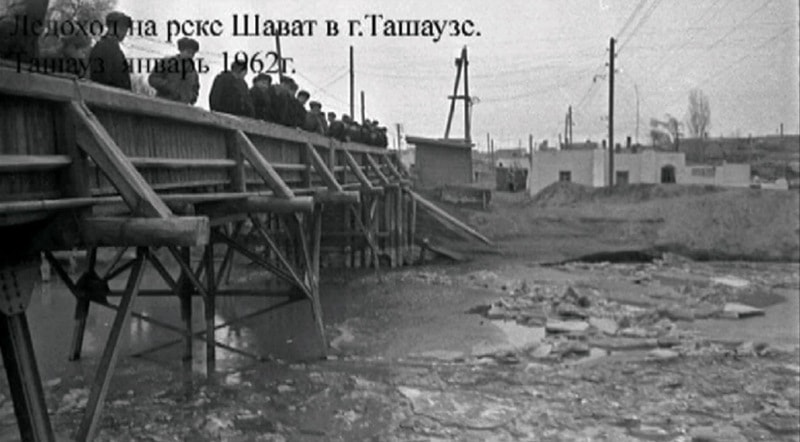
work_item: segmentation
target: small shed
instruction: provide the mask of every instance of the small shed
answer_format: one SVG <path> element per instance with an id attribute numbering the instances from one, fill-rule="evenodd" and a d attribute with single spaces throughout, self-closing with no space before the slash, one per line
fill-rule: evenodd
<path id="1" fill-rule="evenodd" d="M 416 146 L 415 166 L 418 178 L 418 184 L 422 187 L 434 188 L 446 185 L 461 184 L 467 184 L 473 182 L 472 155 L 473 144 L 462 139 L 434 139 L 419 137 L 407 136 L 405 141 Z"/>

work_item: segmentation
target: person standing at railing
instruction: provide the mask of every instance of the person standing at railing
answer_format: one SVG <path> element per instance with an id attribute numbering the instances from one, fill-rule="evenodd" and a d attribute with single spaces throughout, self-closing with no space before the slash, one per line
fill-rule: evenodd
<path id="1" fill-rule="evenodd" d="M 255 118 L 266 121 L 273 121 L 271 118 L 271 111 L 269 90 L 272 84 L 272 78 L 269 74 L 259 73 L 253 80 L 253 85 L 250 90 L 250 95 L 253 105 Z"/>
<path id="2" fill-rule="evenodd" d="M 294 82 L 289 76 L 281 76 L 279 82 L 270 86 L 268 91 L 269 101 L 269 105 L 268 120 L 282 125 L 291 126 L 291 122 L 290 117 L 291 113 L 290 109 L 291 101 L 295 99 L 292 90 L 292 85 Z"/>
<path id="3" fill-rule="evenodd" d="M 307 113 L 305 119 L 305 123 L 302 128 L 307 131 L 317 133 L 323 135 L 327 134 L 327 124 L 324 113 L 321 111 L 322 105 L 316 101 L 311 101 L 309 104 L 310 109 Z"/>
<path id="4" fill-rule="evenodd" d="M 124 41 L 125 37 L 132 25 L 132 18 L 123 13 L 115 11 L 108 14 L 105 19 L 107 28 L 106 33 L 92 49 L 89 56 L 90 62 L 90 79 L 98 83 L 128 90 L 132 90 L 129 67 L 126 58 L 120 47 L 120 43 Z"/>
<path id="5" fill-rule="evenodd" d="M 327 114 L 328 118 L 328 128 L 327 135 L 331 137 L 340 141 L 345 141 L 345 127 L 342 121 L 337 119 L 337 115 L 333 112 L 330 112 Z"/>
<path id="6" fill-rule="evenodd" d="M 195 104 L 199 94 L 199 76 L 194 65 L 194 56 L 199 50 L 199 44 L 196 40 L 184 37 L 177 42 L 179 54 L 161 60 L 153 71 L 149 74 L 148 82 L 156 91 L 156 96 L 162 98 L 187 104 Z"/>
<path id="7" fill-rule="evenodd" d="M 236 61 L 231 65 L 230 70 L 224 71 L 217 75 L 212 86 L 209 98 L 209 106 L 212 111 L 222 112 L 235 115 L 250 117 L 254 117 L 254 109 L 247 84 L 244 79 L 247 72 L 247 66 L 244 62 Z"/>
<path id="8" fill-rule="evenodd" d="M 306 117 L 308 112 L 305 107 L 305 104 L 309 101 L 310 95 L 306 90 L 299 90 L 293 100 L 290 101 L 290 114 L 289 119 L 291 127 L 303 128 L 306 122 Z"/>

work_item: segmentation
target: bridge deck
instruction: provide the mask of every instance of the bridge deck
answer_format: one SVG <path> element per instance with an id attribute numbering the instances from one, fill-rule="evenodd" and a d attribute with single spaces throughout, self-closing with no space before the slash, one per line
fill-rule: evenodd
<path id="1" fill-rule="evenodd" d="M 92 302 L 118 311 L 101 358 L 84 419 L 77 433 L 79 441 L 93 438 L 118 355 L 122 331 L 130 315 L 149 320 L 132 310 L 145 268 L 152 267 L 164 281 L 165 290 L 151 290 L 148 295 L 176 296 L 180 303 L 183 325 L 155 324 L 179 333 L 184 343 L 184 360 L 191 359 L 192 339 L 203 339 L 207 345 L 207 371 L 212 376 L 215 366 L 214 328 L 215 297 L 220 296 L 286 296 L 286 303 L 307 299 L 311 304 L 316 330 L 326 348 L 319 297 L 319 270 L 322 250 L 337 255 L 339 265 L 373 267 L 402 265 L 409 260 L 414 240 L 417 196 L 408 190 L 409 175 L 393 151 L 352 143 L 344 143 L 292 128 L 203 110 L 64 77 L 17 73 L 13 67 L 0 64 L 0 231 L 5 246 L 0 262 L 0 331 L 4 362 L 23 439 L 50 440 L 52 435 L 28 332 L 25 312 L 40 251 L 44 253 L 77 300 L 76 321 L 69 358 L 80 358 L 86 318 Z M 293 287 L 286 293 L 226 291 L 225 278 L 236 253 L 245 256 Z M 72 281 L 51 252 L 79 247 L 89 249 L 88 268 L 78 281 Z M 137 248 L 136 258 L 124 261 L 122 252 L 103 276 L 98 274 L 96 260 L 98 247 Z M 206 331 L 192 331 L 191 296 L 203 296 Z M 176 274 L 154 253 L 155 248 L 165 248 L 180 271 Z M 107 283 L 117 277 L 128 281 L 123 293 L 111 293 Z M 225 251 L 221 264 L 214 261 L 215 249 Z M 108 295 L 121 295 L 118 305 L 107 303 Z M 201 259 L 192 259 L 193 247 L 203 254 Z"/>

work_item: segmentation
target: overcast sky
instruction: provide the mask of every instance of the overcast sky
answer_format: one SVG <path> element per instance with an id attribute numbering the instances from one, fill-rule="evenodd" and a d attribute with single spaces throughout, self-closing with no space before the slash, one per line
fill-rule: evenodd
<path id="1" fill-rule="evenodd" d="M 333 19 L 345 25 L 347 19 L 363 19 L 365 14 L 383 14 L 387 20 L 434 19 L 474 20 L 480 37 L 444 37 L 437 43 L 428 37 L 326 36 L 321 24 L 313 37 L 284 37 L 281 41 L 284 56 L 294 58 L 295 80 L 328 110 L 349 113 L 348 47 L 355 47 L 356 97 L 365 90 L 367 116 L 389 126 L 401 123 L 409 135 L 443 137 L 456 70 L 454 60 L 466 44 L 469 51 L 470 95 L 477 98 L 473 111 L 473 139 L 482 150 L 489 132 L 501 148 L 527 144 L 528 135 L 553 142 L 564 129 L 564 117 L 570 104 L 574 109 L 574 140 L 605 138 L 607 131 L 608 96 L 607 69 L 609 36 L 618 37 L 615 139 L 620 142 L 627 134 L 636 138 L 638 89 L 640 141 L 647 143 L 650 118 L 662 118 L 668 113 L 684 120 L 691 88 L 700 87 L 709 98 L 711 110 L 710 135 L 776 134 L 782 121 L 787 133 L 800 133 L 799 14 L 797 0 L 435 0 L 349 0 L 345 1 L 283 0 L 259 1 L 119 0 L 119 8 L 137 19 L 153 19 L 159 24 L 159 41 L 131 38 L 126 44 L 129 55 L 171 54 L 174 50 L 165 41 L 167 19 L 220 19 L 226 30 L 222 37 L 200 37 L 201 56 L 212 65 L 212 72 L 202 77 L 201 106 L 207 107 L 208 89 L 221 65 L 220 52 L 274 50 L 274 37 L 232 37 L 232 14 L 261 14 L 263 19 Z M 463 137 L 463 109 L 458 107 L 451 136 Z"/>

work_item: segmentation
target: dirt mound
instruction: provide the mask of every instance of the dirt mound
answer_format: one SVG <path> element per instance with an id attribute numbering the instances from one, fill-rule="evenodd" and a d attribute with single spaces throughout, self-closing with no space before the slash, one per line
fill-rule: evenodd
<path id="1" fill-rule="evenodd" d="M 651 204 L 651 209 L 664 219 L 655 242 L 660 248 L 702 259 L 738 259 L 778 261 L 800 261 L 800 195 L 796 192 L 742 189 L 737 189 L 706 196 L 675 199 L 659 205 Z"/>
<path id="2" fill-rule="evenodd" d="M 541 191 L 533 197 L 532 204 L 537 207 L 549 207 L 568 206 L 581 203 L 601 202 L 616 203 L 638 203 L 652 200 L 697 195 L 703 195 L 723 191 L 723 188 L 712 186 L 646 184 L 634 184 L 610 188 L 606 187 L 596 188 L 569 182 L 557 182 L 541 190 Z"/>

